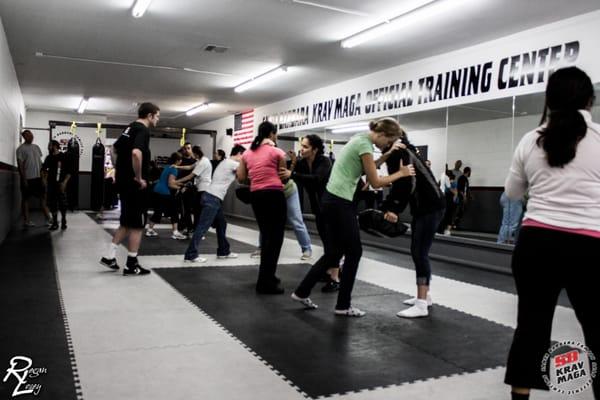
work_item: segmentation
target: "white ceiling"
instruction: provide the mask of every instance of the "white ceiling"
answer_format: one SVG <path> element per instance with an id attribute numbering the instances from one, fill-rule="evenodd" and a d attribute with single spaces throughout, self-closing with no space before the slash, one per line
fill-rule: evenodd
<path id="1" fill-rule="evenodd" d="M 155 102 L 161 107 L 164 119 L 169 125 L 194 126 L 232 113 L 270 103 L 338 82 L 397 65 L 482 42 L 526 29 L 600 8 L 599 0 L 459 0 L 456 12 L 439 19 L 401 28 L 394 35 L 351 49 L 341 49 L 339 40 L 393 15 L 414 0 L 313 0 L 322 3 L 368 13 L 368 18 L 293 3 L 289 0 L 154 0 L 144 18 L 134 19 L 129 12 L 134 0 L 0 0 L 0 12 L 26 104 L 29 109 L 71 111 L 76 109 L 82 96 L 92 97 L 87 111 L 125 120 L 135 114 L 135 103 L 148 100 Z M 218 76 L 189 72 L 103 64 L 36 57 L 35 52 L 61 56 L 212 71 L 232 75 Z M 291 67 L 285 77 L 240 94 L 234 93 L 233 87 L 282 63 Z M 213 104 L 209 110 L 190 118 L 181 113 L 204 101 Z M 206 53 L 201 50 L 207 43 L 230 47 L 225 54 Z"/>

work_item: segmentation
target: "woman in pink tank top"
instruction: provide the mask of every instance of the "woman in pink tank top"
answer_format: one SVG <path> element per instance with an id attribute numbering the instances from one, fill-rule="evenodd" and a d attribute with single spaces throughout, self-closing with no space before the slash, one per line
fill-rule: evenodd
<path id="1" fill-rule="evenodd" d="M 256 286 L 256 291 L 261 294 L 283 294 L 284 291 L 280 284 L 280 280 L 275 275 L 278 261 L 284 237 L 284 231 L 287 212 L 286 201 L 283 191 L 283 184 L 279 176 L 279 168 L 285 168 L 285 154 L 282 150 L 275 147 L 277 136 L 275 124 L 265 121 L 259 125 L 258 133 L 249 149 L 244 154 L 237 171 L 238 181 L 243 182 L 249 179 L 251 203 L 259 228 L 262 239 L 259 274 Z"/>

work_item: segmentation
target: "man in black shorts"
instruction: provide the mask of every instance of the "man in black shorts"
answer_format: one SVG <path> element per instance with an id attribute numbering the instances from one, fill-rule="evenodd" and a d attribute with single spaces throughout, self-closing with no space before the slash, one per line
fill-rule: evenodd
<path id="1" fill-rule="evenodd" d="M 149 145 L 150 135 L 150 128 L 155 127 L 159 121 L 160 111 L 159 107 L 151 103 L 142 103 L 138 110 L 138 119 L 125 130 L 113 146 L 116 152 L 116 186 L 120 196 L 121 208 L 120 226 L 114 236 L 106 257 L 101 258 L 100 264 L 115 270 L 119 269 L 116 259 L 116 251 L 120 242 L 128 236 L 128 255 L 123 275 L 145 275 L 151 272 L 141 267 L 138 262 L 137 257 L 144 227 L 143 215 L 146 208 L 146 190 L 149 171 L 150 151 Z"/>

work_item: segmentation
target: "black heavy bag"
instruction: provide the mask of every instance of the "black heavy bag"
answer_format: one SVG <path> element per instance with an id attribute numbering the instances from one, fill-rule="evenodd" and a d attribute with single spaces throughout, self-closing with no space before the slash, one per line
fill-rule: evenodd
<path id="1" fill-rule="evenodd" d="M 404 234 L 408 229 L 407 225 L 399 221 L 395 223 L 390 222 L 384 219 L 384 212 L 373 209 L 367 209 L 359 213 L 359 225 L 361 229 L 381 237 L 396 237 Z"/>
<path id="2" fill-rule="evenodd" d="M 79 204 L 79 166 L 80 148 L 78 140 L 73 136 L 69 141 L 67 147 L 67 158 L 71 164 L 72 175 L 67 186 L 67 198 L 69 207 L 71 211 L 78 208 Z"/>
<path id="3" fill-rule="evenodd" d="M 98 137 L 92 149 L 91 181 L 90 204 L 91 209 L 95 211 L 99 211 L 103 205 L 104 199 L 104 173 L 105 151 L 105 147 Z"/>

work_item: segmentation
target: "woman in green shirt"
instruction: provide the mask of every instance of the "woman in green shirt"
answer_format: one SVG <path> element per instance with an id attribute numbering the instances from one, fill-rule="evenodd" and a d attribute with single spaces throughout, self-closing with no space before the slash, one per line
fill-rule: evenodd
<path id="1" fill-rule="evenodd" d="M 401 166 L 397 172 L 389 176 L 379 177 L 373 154 L 373 144 L 382 150 L 389 148 L 401 135 L 403 131 L 396 120 L 389 118 L 384 118 L 369 124 L 370 132 L 354 136 L 343 148 L 333 167 L 322 201 L 322 206 L 328 240 L 324 244 L 324 254 L 314 265 L 292 295 L 292 299 L 300 302 L 307 308 L 318 308 L 309 298 L 311 290 L 331 265 L 336 265 L 344 254 L 345 259 L 335 312 L 336 315 L 355 317 L 362 317 L 366 313 L 351 306 L 351 294 L 362 252 L 356 208 L 352 201 L 356 186 L 361 175 L 366 174 L 369 184 L 375 188 L 386 186 L 401 178 L 414 175 L 413 165 Z"/>

